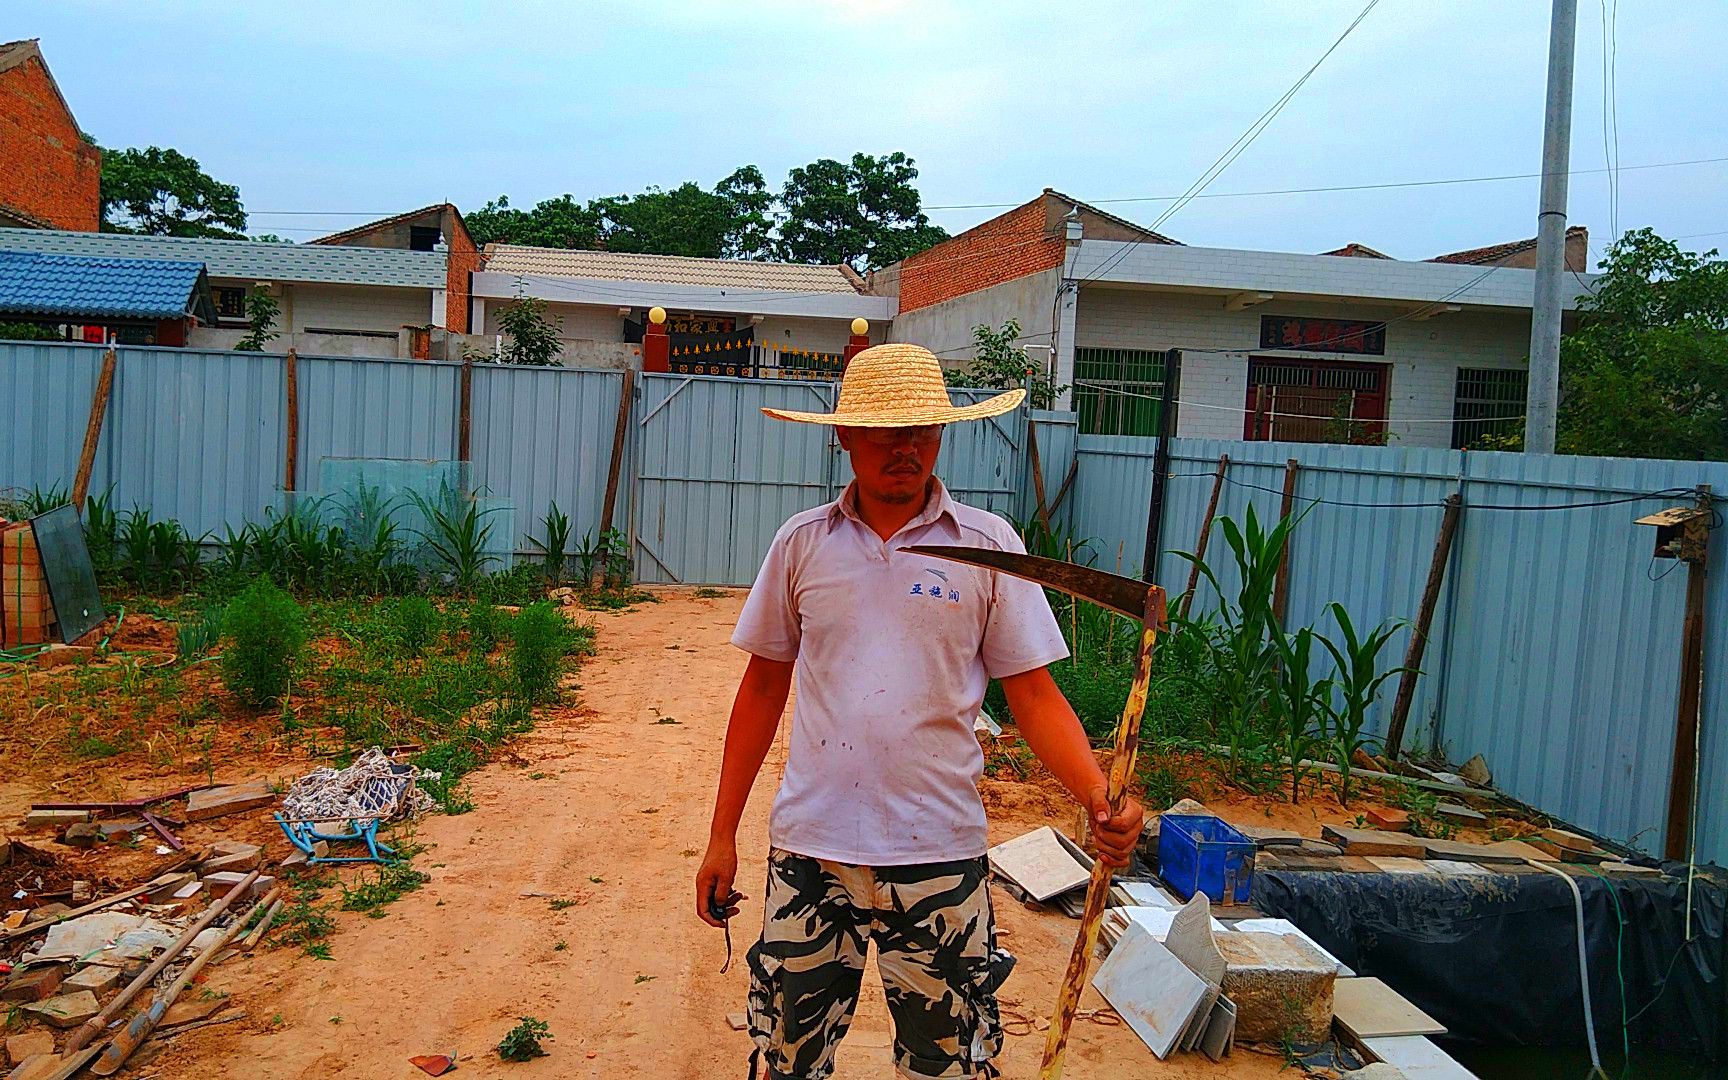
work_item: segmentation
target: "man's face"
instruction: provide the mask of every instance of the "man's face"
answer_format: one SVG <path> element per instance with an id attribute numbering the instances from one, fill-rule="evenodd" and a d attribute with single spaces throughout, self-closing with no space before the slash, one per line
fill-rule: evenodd
<path id="1" fill-rule="evenodd" d="M 890 503 L 905 503 L 923 499 L 940 450 L 942 429 L 939 424 L 917 427 L 891 428 L 861 428 L 839 427 L 837 431 L 840 444 L 850 455 L 852 467 L 861 491 L 875 500 Z"/>

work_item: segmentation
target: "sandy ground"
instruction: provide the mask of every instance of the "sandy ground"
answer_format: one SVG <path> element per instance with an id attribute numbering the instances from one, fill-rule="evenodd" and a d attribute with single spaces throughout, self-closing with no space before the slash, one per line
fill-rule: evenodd
<path id="1" fill-rule="evenodd" d="M 518 745 L 521 761 L 489 767 L 471 777 L 478 810 L 460 817 L 431 816 L 418 829 L 431 884 L 387 908 L 382 920 L 344 914 L 327 963 L 286 948 L 214 970 L 207 987 L 232 993 L 249 1017 L 240 1022 L 187 1033 L 144 1071 L 163 1080 L 224 1075 L 269 1079 L 421 1076 L 406 1060 L 416 1054 L 453 1053 L 462 1077 L 695 1078 L 744 1075 L 750 1041 L 727 1025 L 728 1012 L 742 1012 L 747 978 L 742 956 L 759 924 L 760 865 L 766 851 L 766 814 L 784 758 L 784 736 L 771 755 L 740 830 L 741 888 L 752 896 L 734 927 L 735 962 L 725 975 L 723 935 L 695 919 L 689 894 L 707 823 L 729 704 L 745 659 L 726 643 L 743 593 L 712 600 L 666 591 L 663 602 L 596 616 L 600 653 L 582 668 L 578 704 L 562 709 Z M 1161 1064 L 1126 1028 L 1081 1023 L 1074 1034 L 1065 1075 L 1072 1078 L 1274 1077 L 1282 1061 L 1240 1050 L 1223 1066 L 1192 1055 Z M 998 921 L 1020 965 L 1001 993 L 1006 1014 L 1047 1016 L 1078 923 L 1058 915 L 1031 911 L 997 891 Z M 891 1024 L 873 971 L 839 1061 L 844 1080 L 891 1076 Z M 992 836 L 998 841 L 1048 819 L 1066 829 L 1073 813 L 1048 798 L 994 801 Z M 491 1049 L 524 1014 L 550 1023 L 550 1056 L 525 1064 L 503 1064 Z M 1035 1033 L 1010 1039 L 1000 1065 L 1006 1078 L 1035 1077 L 1044 1036 Z M 1083 1009 L 1104 1004 L 1088 989 Z"/>

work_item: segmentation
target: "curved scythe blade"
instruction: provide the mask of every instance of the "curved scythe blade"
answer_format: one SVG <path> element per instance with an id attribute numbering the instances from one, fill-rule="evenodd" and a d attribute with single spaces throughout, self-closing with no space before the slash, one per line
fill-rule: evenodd
<path id="1" fill-rule="evenodd" d="M 1144 621 L 1149 590 L 1157 588 L 1144 582 L 1088 567 L 1032 555 L 976 547 L 935 545 L 912 545 L 903 550 L 983 567 L 1025 579 L 1090 601 L 1139 621 Z M 1158 604 L 1158 621 L 1161 629 L 1165 622 L 1162 604 Z"/>

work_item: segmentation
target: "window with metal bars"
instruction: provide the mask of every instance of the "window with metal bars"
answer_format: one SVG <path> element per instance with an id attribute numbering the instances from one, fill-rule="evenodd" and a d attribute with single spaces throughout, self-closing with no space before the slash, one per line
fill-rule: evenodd
<path id="1" fill-rule="evenodd" d="M 1504 436 L 1516 432 L 1523 415 L 1526 400 L 1528 373 L 1522 369 L 1481 369 L 1459 368 L 1456 376 L 1451 447 L 1457 450 L 1476 446 L 1484 436 Z"/>
<path id="2" fill-rule="evenodd" d="M 1080 347 L 1075 349 L 1075 376 L 1073 393 L 1081 433 L 1157 436 L 1160 426 L 1160 411 L 1164 377 L 1164 352 L 1154 350 Z"/>
<path id="3" fill-rule="evenodd" d="M 1244 438 L 1253 441 L 1267 440 L 1322 443 L 1384 444 L 1385 438 L 1387 365 L 1378 364 L 1261 357 L 1250 357 L 1244 421 Z"/>

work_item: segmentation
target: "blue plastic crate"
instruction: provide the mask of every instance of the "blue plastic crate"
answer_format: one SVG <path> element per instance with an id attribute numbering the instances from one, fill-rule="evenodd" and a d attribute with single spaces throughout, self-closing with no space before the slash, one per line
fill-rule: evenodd
<path id="1" fill-rule="evenodd" d="M 1198 892 L 1219 903 L 1247 903 L 1250 894 L 1256 846 L 1254 842 L 1219 818 L 1209 815 L 1179 815 L 1166 813 L 1160 817 L 1159 849 L 1160 877 L 1185 901 Z"/>

